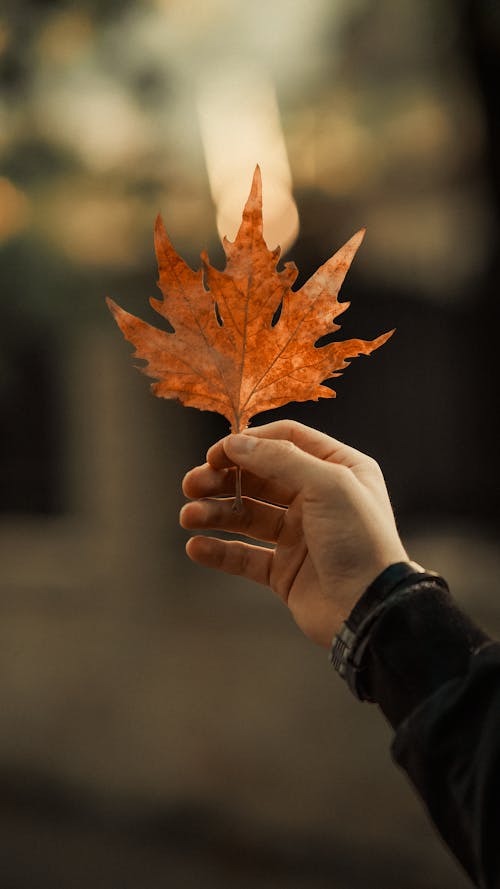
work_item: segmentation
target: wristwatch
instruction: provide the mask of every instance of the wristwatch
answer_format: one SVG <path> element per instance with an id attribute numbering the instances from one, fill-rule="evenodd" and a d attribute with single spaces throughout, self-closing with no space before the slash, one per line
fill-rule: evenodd
<path id="1" fill-rule="evenodd" d="M 371 630 L 379 616 L 388 606 L 413 594 L 417 583 L 433 581 L 448 591 L 448 586 L 445 580 L 437 573 L 424 568 L 414 561 L 395 563 L 380 573 L 360 598 L 334 638 L 332 644 L 330 655 L 330 662 L 334 668 L 347 683 L 353 694 L 360 700 L 374 701 L 363 687 L 363 659 L 371 637 Z"/>

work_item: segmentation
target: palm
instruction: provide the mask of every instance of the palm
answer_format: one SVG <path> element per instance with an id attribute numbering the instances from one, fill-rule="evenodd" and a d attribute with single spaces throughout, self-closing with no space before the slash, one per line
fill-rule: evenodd
<path id="1" fill-rule="evenodd" d="M 317 613 L 318 607 L 322 610 L 331 609 L 331 601 L 326 599 L 322 591 L 320 582 L 304 532 L 303 523 L 302 504 L 296 500 L 289 506 L 284 518 L 281 530 L 277 538 L 270 578 L 270 586 L 288 605 L 297 623 L 307 635 L 317 640 L 317 634 L 310 621 L 311 615 Z"/>

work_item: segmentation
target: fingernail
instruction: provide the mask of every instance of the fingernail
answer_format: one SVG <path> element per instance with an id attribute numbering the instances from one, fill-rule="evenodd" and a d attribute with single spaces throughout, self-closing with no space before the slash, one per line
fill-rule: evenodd
<path id="1" fill-rule="evenodd" d="M 247 454 L 255 448 L 257 441 L 256 437 L 249 435 L 239 433 L 237 434 L 232 434 L 225 439 L 229 443 L 229 447 L 233 454 L 242 455 Z"/>

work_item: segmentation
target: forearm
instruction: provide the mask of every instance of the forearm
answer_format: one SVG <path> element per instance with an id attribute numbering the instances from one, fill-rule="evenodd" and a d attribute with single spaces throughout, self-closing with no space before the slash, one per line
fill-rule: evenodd
<path id="1" fill-rule="evenodd" d="M 365 669 L 363 684 L 368 697 L 377 702 L 395 730 L 420 705 L 449 681 L 467 674 L 473 657 L 483 646 L 491 642 L 488 636 L 460 610 L 447 590 L 431 579 L 403 583 L 373 626 L 363 662 Z"/>
<path id="2" fill-rule="evenodd" d="M 396 731 L 392 752 L 395 761 L 405 770 L 421 796 L 442 836 L 478 886 L 495 887 L 500 885 L 500 720 L 500 645 L 493 643 L 455 604 L 449 594 L 435 580 L 400 584 L 397 597 L 390 597 L 371 627 L 364 651 L 359 681 L 362 696 L 378 703 Z"/>
<path id="3" fill-rule="evenodd" d="M 424 801 L 443 838 L 467 871 L 476 885 L 488 889 L 500 887 L 500 645 L 492 644 L 471 658 L 467 673 L 445 683 L 410 714 L 398 729 L 392 747 L 393 759 L 405 770 Z"/>

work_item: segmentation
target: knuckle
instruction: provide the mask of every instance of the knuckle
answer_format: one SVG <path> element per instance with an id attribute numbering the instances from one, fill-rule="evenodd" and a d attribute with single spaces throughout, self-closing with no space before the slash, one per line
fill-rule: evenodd
<path id="1" fill-rule="evenodd" d="M 375 475 L 382 477 L 382 471 L 380 466 L 376 459 L 370 456 L 366 456 L 366 468 L 370 470 Z"/>
<path id="2" fill-rule="evenodd" d="M 284 421 L 286 425 L 285 427 L 293 438 L 295 434 L 296 434 L 301 432 L 304 428 L 304 425 L 297 421 L 292 419 Z"/>
<path id="3" fill-rule="evenodd" d="M 352 474 L 351 469 L 347 466 L 343 464 L 332 464 L 333 473 L 337 480 L 341 482 L 346 481 L 350 478 Z"/>
<path id="4" fill-rule="evenodd" d="M 290 454 L 296 452 L 297 448 L 293 441 L 287 440 L 283 440 L 281 443 L 281 450 L 285 453 Z"/>
<path id="5" fill-rule="evenodd" d="M 342 464 L 334 464 L 331 468 L 331 476 L 333 484 L 337 489 L 346 490 L 350 488 L 353 482 L 353 476 L 350 468 Z"/>

